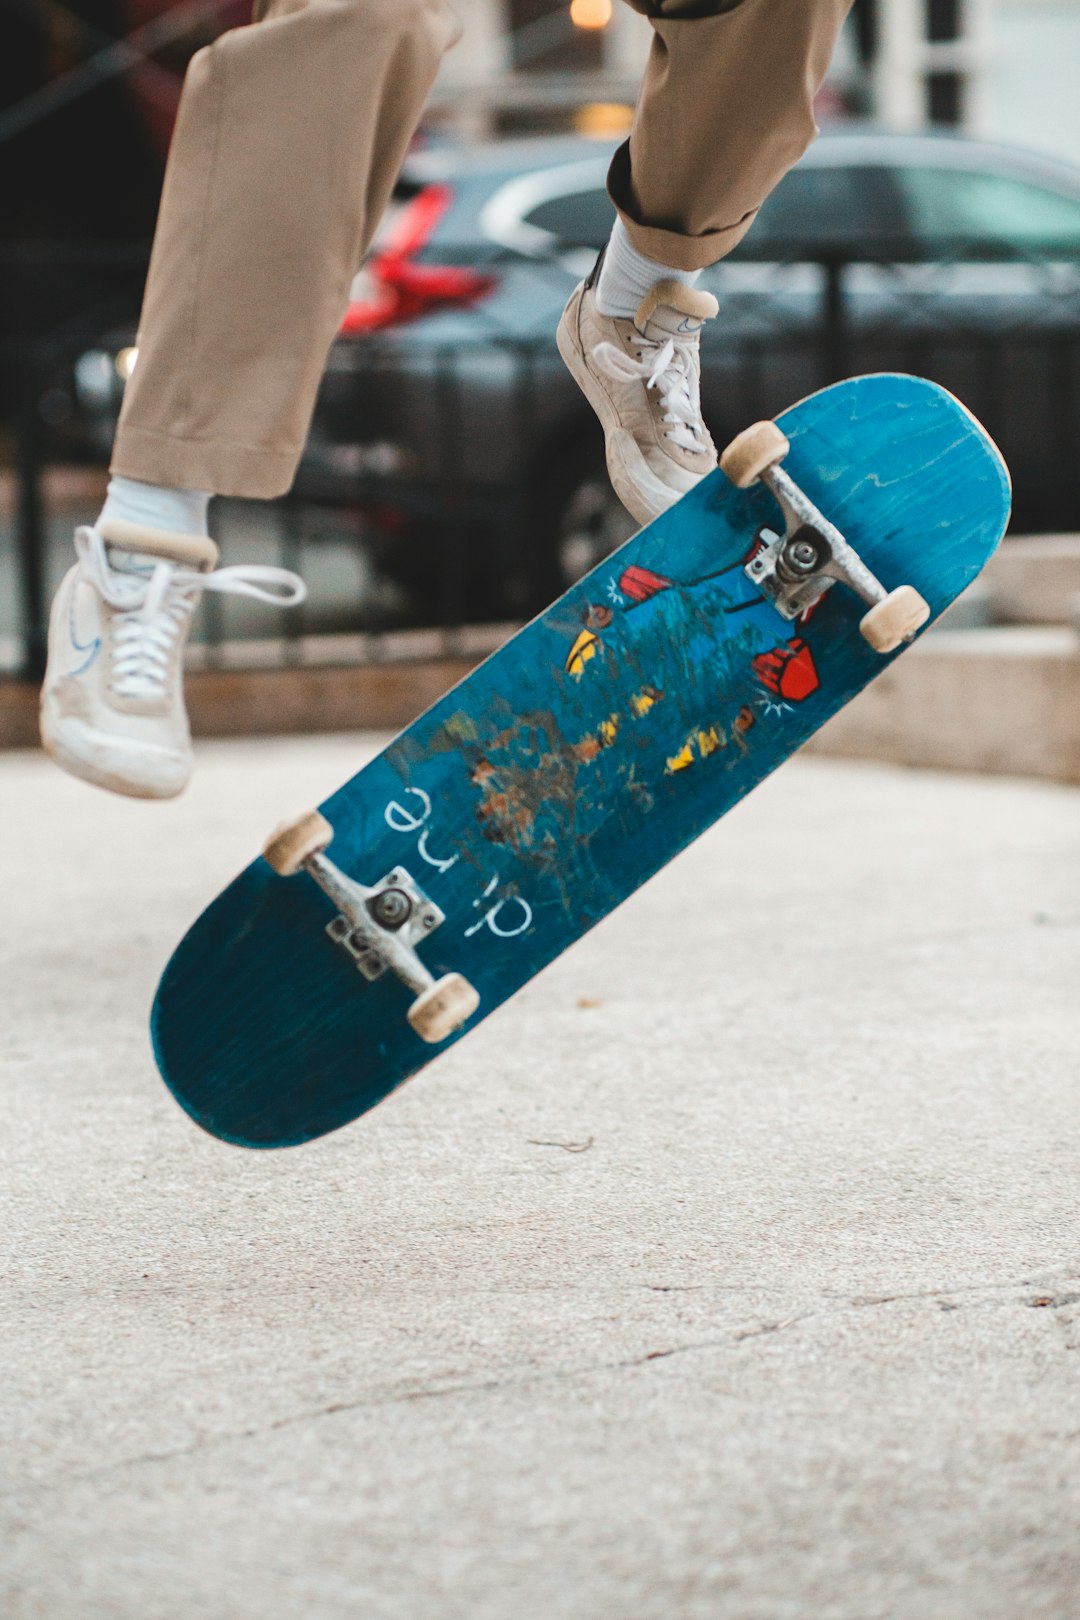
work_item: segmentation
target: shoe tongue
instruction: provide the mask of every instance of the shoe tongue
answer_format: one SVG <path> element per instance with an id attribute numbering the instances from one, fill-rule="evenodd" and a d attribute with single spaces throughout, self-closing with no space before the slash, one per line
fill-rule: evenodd
<path id="1" fill-rule="evenodd" d="M 646 296 L 635 315 L 634 322 L 639 331 L 648 338 L 661 341 L 673 336 L 685 340 L 695 338 L 705 320 L 717 315 L 719 305 L 714 296 L 706 292 L 700 292 L 674 279 L 656 284 Z"/>
<path id="2" fill-rule="evenodd" d="M 128 550 L 112 545 L 106 545 L 106 555 L 111 568 L 118 573 L 148 577 L 152 575 L 156 566 L 162 559 L 149 554 Z"/>
<path id="3" fill-rule="evenodd" d="M 645 337 L 657 341 L 665 341 L 672 336 L 691 341 L 696 340 L 703 322 L 667 306 L 658 306 L 644 323 L 636 319 L 635 324 Z"/>
<path id="4" fill-rule="evenodd" d="M 145 572 L 148 562 L 151 569 L 156 561 L 164 561 L 200 571 L 209 572 L 216 566 L 218 555 L 217 547 L 208 536 L 188 535 L 119 519 L 103 518 L 95 527 L 106 546 L 111 565 L 123 572 Z"/>

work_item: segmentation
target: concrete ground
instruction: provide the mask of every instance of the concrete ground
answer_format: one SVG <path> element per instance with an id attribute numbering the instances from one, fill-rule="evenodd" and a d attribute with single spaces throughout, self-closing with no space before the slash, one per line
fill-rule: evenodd
<path id="1" fill-rule="evenodd" d="M 1080 789 L 795 761 L 528 991 L 366 1120 L 316 1145 L 275 1155 L 251 1155 L 203 1137 L 164 1093 L 148 1053 L 145 1010 L 172 941 L 279 817 L 336 787 L 371 739 L 203 745 L 195 785 L 173 806 L 132 805 L 72 783 L 35 755 L 1 756 L 0 941 L 4 1291 L 0 1332 L 0 1612 L 10 1620 L 1053 1620 L 1080 1616 Z"/>

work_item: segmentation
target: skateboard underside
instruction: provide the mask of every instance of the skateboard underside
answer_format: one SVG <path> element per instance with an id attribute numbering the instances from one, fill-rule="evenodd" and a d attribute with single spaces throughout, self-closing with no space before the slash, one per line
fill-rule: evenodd
<path id="1" fill-rule="evenodd" d="M 871 649 L 858 630 L 866 606 L 840 585 L 798 620 L 783 619 L 745 570 L 749 559 L 781 525 L 775 498 L 761 485 L 738 491 L 718 472 L 615 553 L 418 720 L 320 808 L 335 830 L 330 853 L 337 868 L 368 885 L 400 873 L 439 917 L 416 948 L 431 974 L 464 973 L 480 995 L 472 1027 L 599 921 L 763 779 L 892 660 Z M 426 1045 L 405 1020 L 411 995 L 392 972 L 368 979 L 337 919 L 337 908 L 309 876 L 279 877 L 259 858 L 209 907 L 180 944 L 162 979 L 151 1018 L 155 1052 L 164 1079 L 186 1110 L 206 1129 L 235 1143 L 267 1147 L 301 1143 L 349 1122 L 445 1048 Z M 937 616 L 975 577 L 1003 534 L 1009 511 L 1008 475 L 990 440 L 952 396 L 920 379 L 886 376 L 856 379 L 813 396 L 778 419 L 792 446 L 785 466 L 887 588 L 911 583 Z"/>

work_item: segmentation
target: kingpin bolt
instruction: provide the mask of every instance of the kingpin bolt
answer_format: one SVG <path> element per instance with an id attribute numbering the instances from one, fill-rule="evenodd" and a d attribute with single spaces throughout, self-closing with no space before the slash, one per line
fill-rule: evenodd
<path id="1" fill-rule="evenodd" d="M 412 913 L 412 903 L 408 895 L 401 889 L 392 887 L 383 890 L 373 898 L 370 904 L 372 915 L 381 926 L 390 929 L 400 928 Z"/>
<path id="2" fill-rule="evenodd" d="M 818 566 L 819 560 L 818 548 L 809 540 L 795 540 L 788 550 L 788 559 L 792 567 L 800 572 L 808 573 Z"/>

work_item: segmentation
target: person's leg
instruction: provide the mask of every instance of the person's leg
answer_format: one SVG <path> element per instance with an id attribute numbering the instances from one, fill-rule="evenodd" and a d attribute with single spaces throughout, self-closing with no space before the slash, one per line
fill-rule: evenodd
<path id="1" fill-rule="evenodd" d="M 627 0 L 650 19 L 655 34 L 629 140 L 616 152 L 609 175 L 609 191 L 635 246 L 644 254 L 682 270 L 699 269 L 722 259 L 744 237 L 764 199 L 807 148 L 817 132 L 812 107 L 853 0 Z"/>
<path id="2" fill-rule="evenodd" d="M 206 588 L 299 601 L 303 584 L 280 569 L 215 569 L 218 552 L 206 534 L 206 506 L 212 493 L 269 498 L 288 489 L 300 457 L 327 351 L 346 307 L 349 287 L 386 203 L 443 51 L 458 36 L 457 20 L 442 0 L 257 0 L 255 24 L 228 33 L 193 58 L 186 82 L 167 170 L 140 326 L 138 360 L 127 389 L 114 450 L 108 498 L 97 524 L 76 536 L 77 561 L 60 588 L 50 622 L 48 667 L 42 697 L 42 739 L 52 757 L 73 773 L 119 792 L 148 797 L 169 797 L 182 789 L 190 771 L 190 742 L 181 689 L 181 655 L 192 612 Z"/>
<path id="3" fill-rule="evenodd" d="M 724 257 L 744 237 L 763 201 L 814 138 L 813 103 L 852 0 L 627 0 L 653 23 L 654 39 L 629 139 L 616 154 L 609 173 L 609 190 L 620 216 L 613 240 L 588 280 L 575 291 L 560 324 L 559 349 L 606 428 L 609 467 L 617 493 L 639 522 L 649 522 L 715 466 L 716 453 L 700 415 L 698 337 L 702 322 L 718 312 L 715 298 L 692 288 L 698 271 Z M 643 280 L 652 281 L 646 297 L 630 307 Z"/>
<path id="4" fill-rule="evenodd" d="M 457 19 L 441 0 L 259 0 L 256 25 L 229 32 L 192 59 L 170 155 L 142 316 L 138 360 L 126 393 L 111 470 L 133 480 L 265 499 L 285 492 L 295 474 L 328 349 L 346 309 L 349 287 L 385 207 L 443 53 L 458 35 Z"/>

